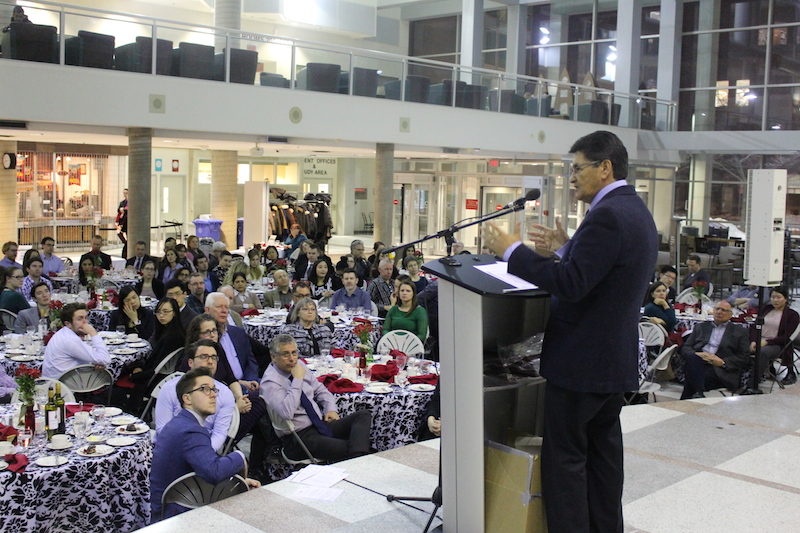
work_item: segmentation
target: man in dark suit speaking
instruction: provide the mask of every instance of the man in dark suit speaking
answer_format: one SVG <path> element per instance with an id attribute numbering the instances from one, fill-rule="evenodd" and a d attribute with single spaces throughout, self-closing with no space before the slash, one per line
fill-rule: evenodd
<path id="1" fill-rule="evenodd" d="M 541 375 L 547 379 L 542 458 L 542 484 L 549 533 L 622 532 L 623 447 L 619 417 L 625 392 L 638 389 L 637 358 L 639 310 L 657 258 L 657 232 L 650 212 L 627 181 L 628 153 L 617 135 L 599 130 L 580 139 L 569 149 L 575 156 L 571 169 L 571 181 L 578 199 L 590 205 L 588 212 L 571 240 L 560 226 L 557 230 L 537 226 L 531 233 L 537 252 L 491 223 L 484 228 L 485 246 L 508 261 L 508 271 L 551 293 L 551 309 L 541 356 Z M 554 250 L 556 257 L 546 255 Z"/>

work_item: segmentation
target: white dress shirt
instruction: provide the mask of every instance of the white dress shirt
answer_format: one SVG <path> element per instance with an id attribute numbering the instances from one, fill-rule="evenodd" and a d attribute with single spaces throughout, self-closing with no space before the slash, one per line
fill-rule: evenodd
<path id="1" fill-rule="evenodd" d="M 50 378 L 57 379 L 65 372 L 79 365 L 90 364 L 108 366 L 112 360 L 101 335 L 91 336 L 91 342 L 87 344 L 70 328 L 65 326 L 53 335 L 45 349 L 41 376 Z"/>

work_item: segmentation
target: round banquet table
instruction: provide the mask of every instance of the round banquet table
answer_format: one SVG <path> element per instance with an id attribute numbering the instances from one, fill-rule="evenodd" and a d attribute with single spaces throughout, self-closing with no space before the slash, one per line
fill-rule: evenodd
<path id="1" fill-rule="evenodd" d="M 111 357 L 111 362 L 107 367 L 115 381 L 119 378 L 123 369 L 131 363 L 145 359 L 153 349 L 147 341 L 141 339 L 132 346 L 127 342 L 120 344 L 108 344 L 116 342 L 116 335 L 100 334 L 105 338 L 107 348 Z M 7 354 L 6 343 L 0 343 L 0 364 L 7 375 L 14 377 L 19 366 L 24 364 L 31 368 L 41 369 L 44 357 L 44 348 L 35 355 L 21 354 Z M 123 351 L 129 353 L 113 353 L 116 351 Z"/>
<path id="2" fill-rule="evenodd" d="M 55 290 L 63 290 L 71 294 L 76 294 L 80 291 L 76 277 L 60 276 L 49 277 Z M 120 276 L 106 274 L 100 279 L 104 280 L 111 281 L 117 285 L 119 289 L 118 290 L 127 285 L 134 285 L 140 281 L 141 277 L 128 278 L 124 278 Z"/>
<path id="3" fill-rule="evenodd" d="M 131 436 L 137 440 L 133 445 L 115 448 L 109 455 L 97 457 L 84 457 L 76 453 L 76 447 L 56 452 L 36 446 L 42 437 L 36 437 L 28 450 L 29 464 L 21 474 L 0 470 L 0 514 L 5 532 L 32 532 L 71 531 L 107 533 L 132 531 L 148 525 L 150 515 L 149 492 L 149 475 L 152 456 L 152 445 L 149 432 Z M 40 456 L 57 454 L 69 459 L 65 464 L 53 467 L 41 467 L 34 463 Z M 0 405 L 0 414 L 6 414 L 13 407 Z M 71 434 L 71 417 L 67 422 L 67 433 Z"/>
<path id="4" fill-rule="evenodd" d="M 257 318 L 243 317 L 244 329 L 248 336 L 267 346 L 272 339 L 279 334 L 281 329 L 285 324 L 286 312 L 275 314 L 270 310 L 266 310 L 271 318 L 266 318 L 266 312 Z M 357 322 L 344 321 L 335 325 L 333 335 L 331 348 L 338 348 L 346 350 L 355 350 L 360 339 L 352 332 Z M 369 317 L 374 328 L 369 337 L 371 346 L 375 348 L 381 336 L 381 329 L 377 317 Z"/>

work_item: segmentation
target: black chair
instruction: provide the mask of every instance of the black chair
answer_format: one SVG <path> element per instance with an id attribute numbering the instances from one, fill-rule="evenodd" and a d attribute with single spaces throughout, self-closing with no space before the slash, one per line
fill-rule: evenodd
<path id="1" fill-rule="evenodd" d="M 145 73 L 152 73 L 152 38 L 148 37 L 138 36 L 134 42 L 120 46 L 115 49 L 114 67 L 116 70 Z M 156 73 L 160 75 L 170 75 L 170 61 L 173 44 L 172 40 L 158 39 L 156 44 L 157 48 L 156 55 Z"/>
<path id="2" fill-rule="evenodd" d="M 377 70 L 358 67 L 353 67 L 353 95 L 371 97 L 376 97 L 377 94 L 378 80 L 379 75 Z M 339 87 L 338 92 L 342 94 L 349 94 L 350 72 L 345 71 L 340 73 L 339 78 Z"/>
<path id="3" fill-rule="evenodd" d="M 267 86 L 283 88 L 290 88 L 290 81 L 283 76 L 275 73 L 261 72 L 259 77 L 261 86 Z"/>
<path id="4" fill-rule="evenodd" d="M 506 113 L 525 114 L 525 109 L 526 101 L 524 97 L 518 94 L 512 89 L 502 90 L 500 94 L 500 111 Z M 492 111 L 498 111 L 498 89 L 493 89 L 488 92 L 489 109 Z"/>
<path id="5" fill-rule="evenodd" d="M 441 83 L 430 86 L 428 97 L 428 103 L 440 105 L 452 106 L 454 97 L 453 90 L 453 80 L 449 79 L 445 79 Z M 462 103 L 463 105 L 463 93 L 467 85 L 465 81 L 455 81 L 456 90 L 456 94 L 461 96 Z M 464 107 L 462 104 L 460 107 Z"/>
<path id="6" fill-rule="evenodd" d="M 462 91 L 458 92 L 456 98 L 456 106 L 475 109 L 483 109 L 484 107 L 488 91 L 488 87 L 480 85 L 473 85 L 467 84 Z"/>
<path id="7" fill-rule="evenodd" d="M 95 68 L 112 69 L 114 62 L 115 40 L 114 36 L 80 30 L 77 37 L 70 37 L 65 40 L 65 64 L 72 65 Z"/>
<path id="8" fill-rule="evenodd" d="M 57 28 L 52 26 L 22 23 L 10 23 L 8 38 L 4 40 L 3 57 L 13 59 L 51 63 L 58 63 L 58 40 Z"/>
<path id="9" fill-rule="evenodd" d="M 258 59 L 258 54 L 255 50 L 237 49 L 231 49 L 230 54 L 231 61 L 230 82 L 244 84 L 253 85 L 254 83 Z M 225 61 L 225 51 L 223 48 L 223 52 L 214 56 L 214 79 L 220 81 L 224 81 L 226 68 Z"/>
<path id="10" fill-rule="evenodd" d="M 212 46 L 181 42 L 178 47 L 171 51 L 170 75 L 175 76 L 209 80 L 213 79 L 214 55 L 214 47 Z"/>
<path id="11" fill-rule="evenodd" d="M 409 75 L 404 82 L 405 84 L 405 101 L 427 103 L 430 86 L 430 79 L 423 76 Z M 385 96 L 388 99 L 401 100 L 401 80 L 394 80 L 384 84 Z"/>
<path id="12" fill-rule="evenodd" d="M 339 78 L 341 67 L 337 64 L 315 63 L 309 63 L 297 73 L 297 88 L 303 90 L 334 93 L 339 92 Z"/>
<path id="13" fill-rule="evenodd" d="M 540 98 L 531 98 L 526 101 L 526 114 L 533 116 L 549 117 L 551 113 L 551 96 L 549 95 L 543 98 L 540 111 L 539 106 Z"/>
<path id="14" fill-rule="evenodd" d="M 591 102 L 577 105 L 577 116 L 575 115 L 575 106 L 570 106 L 570 117 L 574 120 L 581 122 L 587 122 L 601 124 L 608 124 L 608 105 L 606 102 L 599 100 L 592 100 Z"/>

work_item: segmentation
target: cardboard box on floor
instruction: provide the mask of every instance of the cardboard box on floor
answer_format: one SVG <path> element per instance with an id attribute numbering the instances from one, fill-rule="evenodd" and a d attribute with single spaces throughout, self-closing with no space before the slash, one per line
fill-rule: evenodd
<path id="1" fill-rule="evenodd" d="M 525 451 L 488 441 L 484 448 L 485 452 L 485 533 L 539 533 L 547 531 L 546 526 L 543 501 L 541 496 L 540 449 L 526 447 Z"/>

